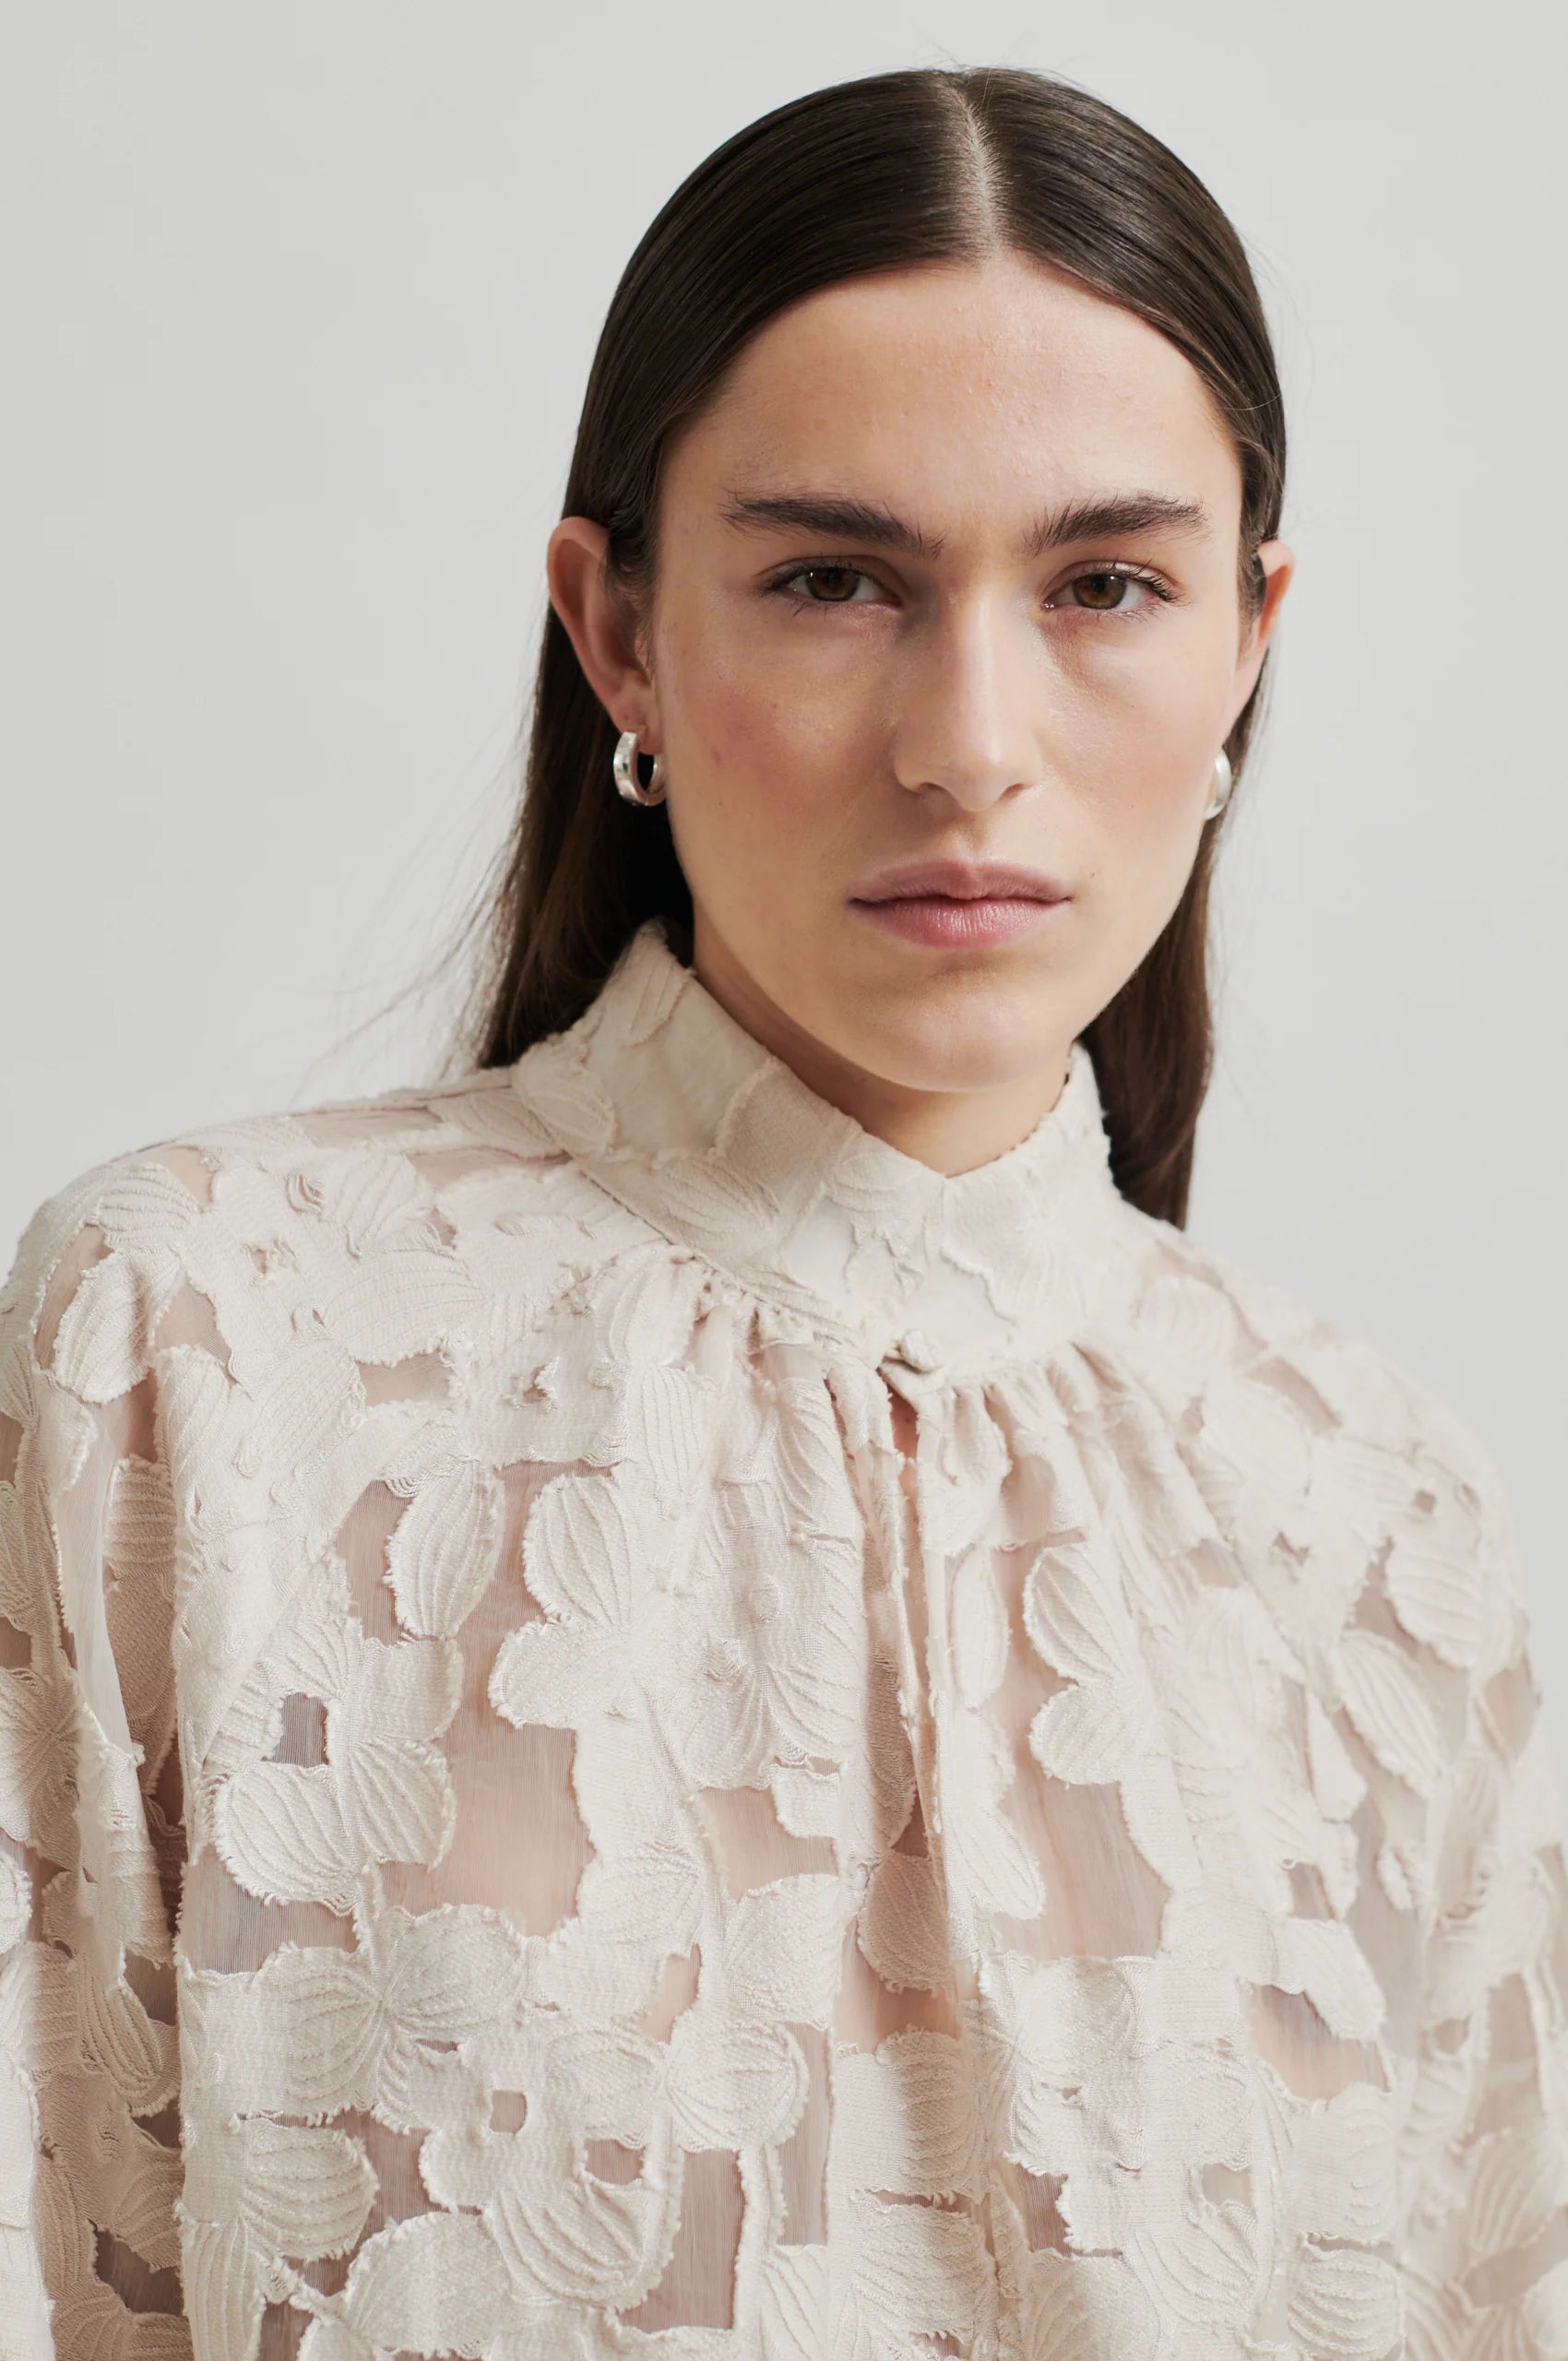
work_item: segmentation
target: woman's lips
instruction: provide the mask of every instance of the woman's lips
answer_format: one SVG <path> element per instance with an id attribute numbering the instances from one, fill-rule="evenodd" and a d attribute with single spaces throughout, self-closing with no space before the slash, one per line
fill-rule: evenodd
<path id="1" fill-rule="evenodd" d="M 849 898 L 851 907 L 885 930 L 923 944 L 966 946 L 999 943 L 1035 930 L 1069 905 L 1070 896 L 1058 879 L 1033 868 L 994 861 L 979 863 L 937 859 L 887 869 L 863 880 Z"/>
<path id="2" fill-rule="evenodd" d="M 921 895 L 881 900 L 854 900 L 850 906 L 872 922 L 908 940 L 930 945 L 962 947 L 1001 943 L 1036 930 L 1070 907 L 1065 897 L 1049 901 L 1015 896 L 956 896 L 943 895 Z"/>

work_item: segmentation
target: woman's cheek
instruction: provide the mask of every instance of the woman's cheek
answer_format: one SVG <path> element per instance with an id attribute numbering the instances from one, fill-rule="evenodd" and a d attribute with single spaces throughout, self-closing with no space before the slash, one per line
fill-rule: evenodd
<path id="1" fill-rule="evenodd" d="M 1085 745 L 1100 789 L 1107 828 L 1119 838 L 1146 844 L 1156 856 L 1167 837 L 1185 838 L 1194 797 L 1214 759 L 1222 726 L 1215 715 L 1221 699 L 1206 676 L 1196 667 L 1170 677 L 1169 666 L 1150 669 L 1154 675 L 1118 703 L 1102 709 L 1100 730 L 1086 733 Z"/>
<path id="2" fill-rule="evenodd" d="M 866 757 L 862 700 L 849 684 L 801 690 L 771 662 L 752 668 L 732 661 L 689 681 L 671 753 L 683 741 L 693 748 L 702 774 L 723 786 L 729 798 L 765 797 L 771 810 L 809 812 L 829 784 L 842 792 Z"/>

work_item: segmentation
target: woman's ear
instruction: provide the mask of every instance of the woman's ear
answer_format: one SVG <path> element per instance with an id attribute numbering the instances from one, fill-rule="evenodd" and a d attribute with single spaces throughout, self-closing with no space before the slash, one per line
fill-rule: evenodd
<path id="1" fill-rule="evenodd" d="M 568 635 L 587 680 L 618 729 L 647 733 L 656 716 L 652 683 L 637 646 L 629 607 L 612 581 L 606 563 L 608 537 L 605 528 L 583 516 L 566 516 L 553 528 L 547 548 L 547 576 L 551 604 Z M 657 753 L 657 745 L 646 744 L 645 752 Z"/>
<path id="2" fill-rule="evenodd" d="M 1265 578 L 1265 596 L 1259 611 L 1242 635 L 1232 702 L 1230 727 L 1254 691 L 1270 637 L 1277 623 L 1281 606 L 1294 574 L 1296 562 L 1293 551 L 1283 540 L 1276 539 L 1260 543 L 1256 555 Z"/>

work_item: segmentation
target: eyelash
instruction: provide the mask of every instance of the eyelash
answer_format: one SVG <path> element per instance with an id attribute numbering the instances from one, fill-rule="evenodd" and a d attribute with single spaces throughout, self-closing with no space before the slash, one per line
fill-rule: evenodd
<path id="1" fill-rule="evenodd" d="M 820 571 L 849 573 L 873 582 L 877 578 L 867 570 L 839 559 L 821 559 L 797 565 L 766 586 L 770 594 L 780 595 L 797 608 L 823 611 L 861 603 L 849 599 L 838 600 L 816 599 L 791 590 L 790 586 L 808 574 Z M 1111 576 L 1138 582 L 1162 602 L 1172 602 L 1176 594 L 1163 577 L 1151 569 L 1134 566 L 1122 561 L 1086 565 L 1060 587 L 1064 590 L 1078 581 Z M 1122 609 L 1096 610 L 1080 607 L 1069 611 L 1108 621 L 1122 616 Z"/>

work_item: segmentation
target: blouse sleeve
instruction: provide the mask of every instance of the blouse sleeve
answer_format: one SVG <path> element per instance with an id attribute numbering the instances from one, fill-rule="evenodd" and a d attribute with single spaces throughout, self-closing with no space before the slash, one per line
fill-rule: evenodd
<path id="1" fill-rule="evenodd" d="M 0 2356 L 171 2361 L 190 2349 L 181 2311 L 176 2220 L 180 2174 L 172 1938 L 181 1828 L 172 1668 L 172 1522 L 150 1363 L 163 1284 L 158 1260 L 115 1243 L 83 1216 L 89 1198 L 70 1192 L 34 1218 L 0 1300 Z"/>
<path id="2" fill-rule="evenodd" d="M 1568 2355 L 1568 1899 L 1555 1787 L 1511 1517 L 1494 1465 L 1471 1438 L 1479 1548 L 1474 1567 L 1426 1570 L 1422 1593 L 1431 1615 L 1426 1642 L 1450 1666 L 1467 1657 L 1470 1677 L 1457 1688 L 1452 1725 L 1457 1743 L 1434 1829 L 1416 2088 L 1409 2123 L 1404 2249 L 1409 2361 L 1445 2361 L 1495 2355 L 1509 2361 L 1562 2361 Z"/>

